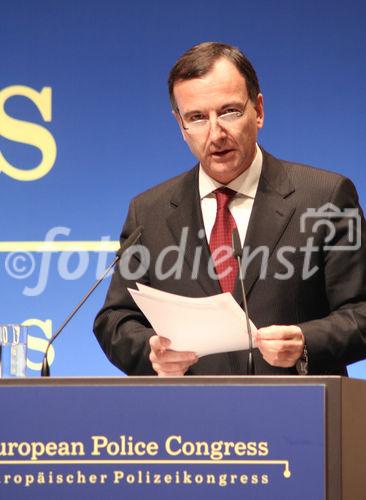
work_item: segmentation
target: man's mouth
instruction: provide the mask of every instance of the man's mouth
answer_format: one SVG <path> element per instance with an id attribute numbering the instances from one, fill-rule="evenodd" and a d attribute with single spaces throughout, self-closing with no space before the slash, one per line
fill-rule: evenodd
<path id="1" fill-rule="evenodd" d="M 211 156 L 219 158 L 225 157 L 227 155 L 233 152 L 235 150 L 231 149 L 224 149 L 226 150 L 215 151 L 211 153 Z"/>

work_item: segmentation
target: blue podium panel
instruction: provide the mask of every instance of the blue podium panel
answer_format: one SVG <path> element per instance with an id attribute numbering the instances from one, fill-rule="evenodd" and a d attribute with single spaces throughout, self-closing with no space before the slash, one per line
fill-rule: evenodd
<path id="1" fill-rule="evenodd" d="M 0 429 L 0 498 L 9 499 L 131 499 L 210 499 L 325 500 L 325 390 L 323 385 L 291 386 L 241 386 L 237 385 L 193 386 L 177 385 L 173 386 L 60 386 L 0 387 L 2 422 Z"/>

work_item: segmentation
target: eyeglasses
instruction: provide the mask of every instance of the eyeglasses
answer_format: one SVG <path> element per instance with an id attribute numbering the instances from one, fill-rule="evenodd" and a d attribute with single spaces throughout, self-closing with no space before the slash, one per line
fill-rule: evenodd
<path id="1" fill-rule="evenodd" d="M 211 125 L 210 119 L 206 116 L 200 113 L 193 114 L 189 119 L 189 121 L 185 124 L 178 108 L 177 109 L 182 125 L 183 129 L 193 134 L 206 133 L 209 129 Z M 217 116 L 217 121 L 221 126 L 225 128 L 236 125 L 240 121 L 244 114 L 249 100 L 249 96 L 244 105 L 242 110 L 234 110 L 230 108 Z"/>

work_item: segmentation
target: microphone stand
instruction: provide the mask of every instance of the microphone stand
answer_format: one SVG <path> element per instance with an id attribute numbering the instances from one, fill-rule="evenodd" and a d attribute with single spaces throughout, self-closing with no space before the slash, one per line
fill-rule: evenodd
<path id="1" fill-rule="evenodd" d="M 79 310 L 89 297 L 99 285 L 103 281 L 110 271 L 118 262 L 121 259 L 122 253 L 135 243 L 140 237 L 144 228 L 140 225 L 130 236 L 126 241 L 124 245 L 119 249 L 115 257 L 102 276 L 98 279 L 65 320 L 50 339 L 43 358 L 41 372 L 42 377 L 50 377 L 50 369 L 48 361 L 48 353 L 51 346 L 58 336 Z"/>
<path id="2" fill-rule="evenodd" d="M 248 333 L 249 345 L 248 351 L 247 370 L 247 375 L 255 375 L 255 367 L 253 355 L 253 342 L 251 328 L 248 311 L 245 289 L 244 282 L 244 278 L 242 268 L 242 251 L 240 239 L 239 234 L 237 228 L 235 228 L 232 233 L 232 237 L 233 255 L 237 259 L 239 270 L 239 280 L 240 282 L 243 301 L 244 310 L 246 319 L 246 324 Z"/>

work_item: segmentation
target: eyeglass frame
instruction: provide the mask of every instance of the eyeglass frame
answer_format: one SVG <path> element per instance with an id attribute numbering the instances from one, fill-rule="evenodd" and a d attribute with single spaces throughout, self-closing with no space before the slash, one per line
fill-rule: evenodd
<path id="1" fill-rule="evenodd" d="M 243 107 L 243 109 L 244 110 L 235 112 L 227 113 L 225 114 L 233 114 L 240 113 L 240 117 L 239 115 L 238 117 L 239 120 L 244 114 L 246 110 L 247 105 L 250 99 L 249 95 Z M 182 127 L 185 131 L 192 131 L 192 127 L 191 129 L 184 124 L 183 118 L 178 107 L 176 107 L 176 112 L 177 112 L 179 116 L 181 121 Z M 208 119 L 204 119 L 206 120 L 200 120 L 201 123 L 204 122 L 207 124 L 211 121 Z M 219 120 L 220 116 L 217 116 L 216 120 Z M 223 123 L 219 121 L 220 125 Z M 203 126 L 202 131 L 205 130 Z M 225 125 L 224 123 L 224 127 L 225 129 Z M 199 127 L 198 129 L 195 130 L 199 130 Z"/>

